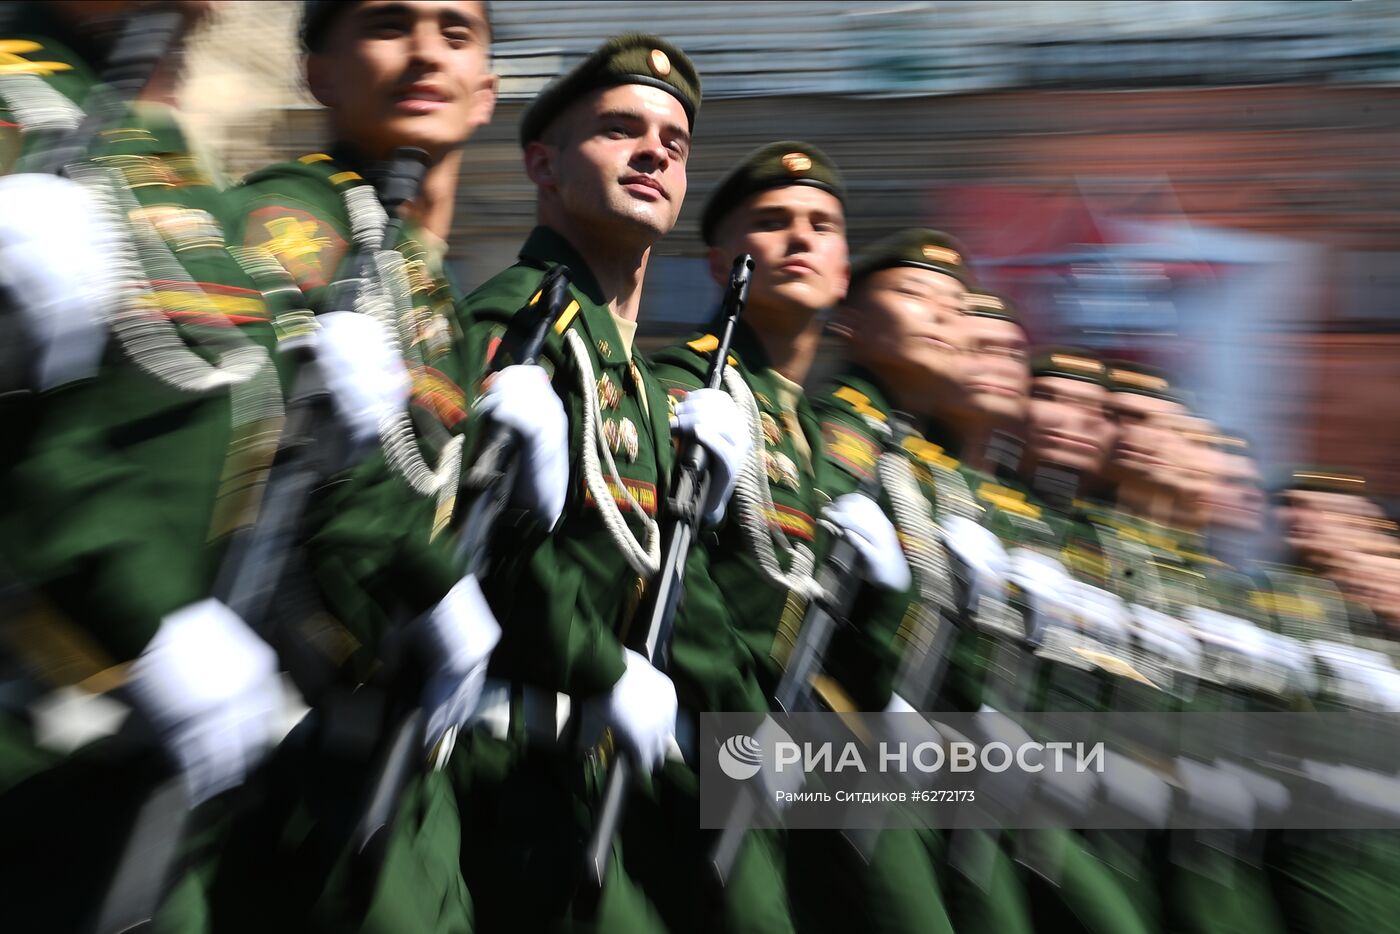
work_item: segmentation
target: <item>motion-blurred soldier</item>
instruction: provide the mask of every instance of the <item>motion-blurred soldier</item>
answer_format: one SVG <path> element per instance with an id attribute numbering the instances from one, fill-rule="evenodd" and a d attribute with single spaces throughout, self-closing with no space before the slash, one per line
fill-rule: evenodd
<path id="1" fill-rule="evenodd" d="M 958 458 L 968 469 L 1008 481 L 1019 466 L 1029 392 L 1029 342 L 1016 306 L 1008 299 L 984 290 L 969 290 L 965 315 L 960 322 L 964 358 L 960 373 L 961 399 L 947 420 L 958 434 Z"/>
<path id="2" fill-rule="evenodd" d="M 700 224 L 716 279 L 737 255 L 751 253 L 755 264 L 748 306 L 736 330 L 725 385 L 738 402 L 755 440 L 728 519 L 704 545 L 704 575 L 690 585 L 678 618 L 673 670 L 687 710 L 767 710 L 804 618 L 812 580 L 827 545 L 816 532 L 822 514 L 865 546 L 867 574 L 882 587 L 905 566 L 892 529 L 871 499 L 851 493 L 856 484 L 835 490 L 817 419 L 800 386 L 811 368 L 825 322 L 821 314 L 845 297 L 850 271 L 845 233 L 844 186 L 835 164 L 814 145 L 789 139 L 759 147 L 724 177 L 707 203 Z M 756 930 L 781 930 L 787 923 L 784 884 L 796 885 L 792 907 L 799 930 L 839 922 L 826 910 L 836 892 L 885 882 L 888 872 L 872 869 L 857 877 L 834 872 L 826 857 L 845 844 L 833 833 L 794 834 L 787 841 L 791 860 L 784 879 L 782 835 L 750 831 L 735 870 L 743 875 L 726 883 L 726 930 L 742 922 Z M 851 662 L 839 678 L 823 677 L 816 689 L 829 710 L 881 710 L 889 701 L 888 633 L 860 636 L 865 642 L 829 651 Z M 708 351 L 717 339 L 713 328 L 657 356 L 658 373 L 674 399 L 685 399 L 703 382 Z M 924 889 L 909 893 L 927 909 L 920 918 L 946 924 L 935 893 Z M 870 906 L 869 892 L 850 892 L 854 900 Z M 861 913 L 867 925 L 884 923 L 876 916 Z M 714 635 L 729 632 L 728 645 Z M 905 908 L 884 903 L 878 910 Z"/>
<path id="3" fill-rule="evenodd" d="M 249 254 L 266 258 L 313 319 L 304 328 L 319 337 L 317 364 L 339 408 L 351 416 L 350 466 L 317 490 L 298 536 L 306 541 L 302 584 L 325 611 L 291 624 L 316 632 L 312 642 L 334 671 L 323 688 L 328 712 L 387 663 L 392 640 L 399 656 L 423 659 L 422 702 L 427 753 L 463 724 L 479 699 L 486 660 L 500 632 L 475 578 L 466 576 L 444 527 L 456 504 L 468 407 L 461 374 L 465 357 L 454 289 L 444 265 L 464 144 L 493 114 L 497 81 L 490 68 L 491 25 L 483 2 L 307 2 L 301 22 L 307 85 L 326 109 L 333 138 L 325 150 L 254 172 L 243 183 L 237 238 Z M 460 822 L 448 779 L 434 770 L 407 785 L 387 858 L 368 892 L 347 843 L 373 775 L 369 750 L 337 757 L 308 728 L 275 761 L 273 794 L 238 839 L 238 862 L 222 889 L 238 893 L 273 865 L 288 882 L 262 898 L 232 896 L 219 909 L 237 927 L 341 928 L 361 922 L 370 929 L 461 930 L 470 926 L 471 906 L 459 869 Z M 504 398 L 538 416 L 521 434 L 527 458 L 563 442 L 562 411 L 537 370 L 499 381 L 478 418 Z M 517 502 L 550 522 L 562 497 L 562 479 L 540 470 L 517 489 Z M 415 147 L 422 179 L 393 219 L 380 201 L 408 170 L 397 158 L 401 147 Z"/>
<path id="4" fill-rule="evenodd" d="M 174 111 L 165 105 L 178 74 L 172 53 L 204 5 L 24 4 L 10 12 L 4 44 L 12 59 L 0 80 L 0 171 L 13 173 L 0 180 L 0 290 L 3 294 L 6 453 L 0 539 L 7 589 L 28 608 L 8 610 L 5 655 L 14 707 L 4 711 L 7 750 L 0 755 L 0 799 L 9 892 L 4 911 L 8 930 L 75 930 L 95 922 L 138 805 L 156 790 L 169 761 L 179 769 L 185 801 L 167 805 L 168 817 L 193 804 L 202 841 L 174 861 L 199 870 L 184 874 L 159 862 L 143 867 L 162 884 L 145 893 L 163 928 L 200 930 L 208 923 L 202 875 L 211 867 L 229 791 L 243 783 L 281 732 L 282 696 L 276 656 L 255 630 L 262 621 L 241 619 L 213 590 L 230 535 L 252 525 L 281 426 L 281 388 L 270 350 L 283 307 L 273 288 L 224 248 L 230 207 L 212 181 L 216 171 L 195 159 Z M 84 115 L 99 77 L 123 61 L 123 87 L 106 98 L 103 112 Z M 141 744 L 141 723 L 151 727 L 166 757 Z M 137 710 L 117 737 L 126 704 Z"/>
<path id="5" fill-rule="evenodd" d="M 1365 480 L 1354 472 L 1330 467 L 1302 467 L 1291 470 L 1274 496 L 1276 524 L 1280 534 L 1279 560 L 1257 564 L 1258 588 L 1253 596 L 1276 630 L 1299 641 L 1309 652 L 1317 690 L 1303 702 L 1316 711 L 1397 709 L 1394 641 L 1360 600 L 1354 600 L 1331 578 L 1339 562 L 1356 561 L 1355 554 L 1344 556 L 1351 538 L 1345 531 L 1353 520 L 1375 509 L 1365 495 Z M 1268 869 L 1281 915 L 1300 931 L 1322 924 L 1336 930 L 1357 932 L 1385 927 L 1395 910 L 1396 888 L 1388 883 L 1400 862 L 1400 842 L 1393 830 L 1292 832 L 1276 835 Z M 1364 750 L 1347 750 L 1353 759 L 1365 756 Z"/>
<path id="6" fill-rule="evenodd" d="M 961 403 L 964 359 L 958 343 L 971 277 L 962 246 L 943 232 L 913 228 L 883 238 L 865 252 L 855 266 L 851 293 L 836 314 L 835 329 L 845 342 L 845 363 L 832 388 L 818 402 L 826 454 L 835 468 L 832 492 L 850 489 L 877 472 L 885 484 L 882 503 L 897 529 L 913 573 L 913 586 L 898 594 L 869 595 L 853 613 L 862 620 L 861 639 L 885 638 L 896 657 L 886 666 L 892 678 L 893 698 L 885 709 L 898 712 L 940 709 L 947 679 L 960 679 L 960 658 L 967 653 L 960 628 L 973 584 L 960 582 L 947 544 L 949 532 L 961 522 L 972 522 L 978 510 L 952 451 L 951 415 Z M 857 880 L 871 876 L 855 905 L 895 930 L 948 923 L 931 906 L 940 884 L 951 885 L 950 875 L 934 871 L 926 859 L 946 860 L 941 833 L 883 830 L 870 869 L 863 869 L 841 850 L 828 855 L 828 861 Z M 828 668 L 839 677 L 848 664 L 874 653 L 851 644 L 858 630 L 850 630 L 834 643 Z M 898 454 L 886 453 L 885 429 L 898 431 Z M 1000 882 L 1012 881 L 1010 863 L 1003 861 Z M 922 892 L 923 902 L 908 896 L 911 888 Z M 1003 916 L 997 918 L 1003 928 L 1015 926 Z M 835 918 L 843 917 L 835 906 L 826 906 Z"/>
<path id="7" fill-rule="evenodd" d="M 1033 355 L 1031 395 L 1021 476 L 1051 523 L 1059 526 L 1060 562 L 1036 558 L 1035 573 L 1016 574 L 1038 642 L 1039 674 L 1033 681 L 1033 705 L 1045 710 L 1100 710 L 1127 669 L 1121 657 L 1120 597 L 1113 593 L 1105 545 L 1085 509 L 1082 494 L 1100 484 L 1117 432 L 1111 411 L 1106 365 L 1095 354 L 1073 348 L 1048 348 Z M 1155 929 L 1159 915 L 1153 879 L 1127 841 L 1055 831 L 1019 834 L 1023 860 L 1036 871 L 1026 876 L 1036 925 L 1095 931 Z M 1063 628 L 1063 614 L 1075 621 L 1068 630 Z"/>
<path id="8" fill-rule="evenodd" d="M 542 275 L 561 264 L 569 268 L 569 305 L 546 343 L 544 365 L 553 377 L 538 386 L 564 406 L 568 420 L 567 444 L 548 455 L 568 480 L 559 524 L 523 523 L 497 534 L 486 592 L 503 626 L 479 727 L 459 748 L 453 762 L 469 830 L 462 857 L 484 930 L 532 930 L 584 919 L 604 930 L 649 930 L 663 925 L 628 876 L 656 853 L 632 853 L 627 821 L 604 889 L 594 905 L 575 898 L 605 768 L 595 750 L 579 753 L 580 727 L 604 724 L 646 773 L 660 765 L 675 729 L 677 695 L 670 679 L 622 641 L 659 566 L 658 519 L 673 459 L 667 397 L 634 344 L 651 250 L 677 221 L 685 195 L 693 125 L 701 100 L 700 79 L 685 53 L 658 37 L 632 33 L 612 38 L 540 93 L 525 112 L 519 129 L 526 174 L 537 189 L 537 225 L 520 250 L 519 262 L 484 283 L 461 304 L 471 354 L 472 389 L 488 368 L 510 360 L 530 316 L 516 314 L 538 290 Z M 717 391 L 697 394 L 674 413 L 711 453 L 717 477 L 706 513 L 717 513 L 727 500 L 745 440 L 729 397 Z M 523 424 L 535 416 L 528 406 L 517 413 Z"/>

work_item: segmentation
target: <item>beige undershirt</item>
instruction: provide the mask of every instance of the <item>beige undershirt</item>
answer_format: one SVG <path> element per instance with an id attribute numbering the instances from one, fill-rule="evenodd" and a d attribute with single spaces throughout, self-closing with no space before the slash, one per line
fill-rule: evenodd
<path id="1" fill-rule="evenodd" d="M 631 362 L 633 346 L 638 326 L 636 321 L 623 318 L 614 312 L 610 312 L 614 324 L 621 340 L 626 357 Z M 638 389 L 645 414 L 650 418 L 649 405 L 645 391 L 639 385 Z"/>
<path id="2" fill-rule="evenodd" d="M 785 428 L 792 437 L 795 450 L 803 460 L 807 474 L 813 473 L 811 448 L 806 438 L 797 415 L 797 405 L 804 391 L 800 385 L 784 377 L 775 370 L 769 370 L 771 375 L 777 386 L 778 401 Z"/>

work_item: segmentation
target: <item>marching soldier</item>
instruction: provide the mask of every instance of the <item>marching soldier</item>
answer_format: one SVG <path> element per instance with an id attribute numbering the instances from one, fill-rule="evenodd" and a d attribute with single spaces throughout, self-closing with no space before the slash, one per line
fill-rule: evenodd
<path id="1" fill-rule="evenodd" d="M 327 611 L 292 623 L 332 671 L 322 689 L 328 706 L 371 676 L 389 657 L 391 643 L 424 660 L 425 741 L 432 749 L 465 721 L 479 698 L 486 659 L 500 632 L 475 579 L 464 574 L 444 527 L 455 505 L 468 405 L 461 375 L 465 362 L 455 289 L 444 265 L 464 142 L 492 116 L 498 79 L 490 71 L 491 28 L 483 2 L 307 2 L 301 24 L 308 87 L 328 111 L 334 142 L 325 150 L 256 171 L 243 182 L 237 238 L 247 253 L 265 259 L 313 318 L 300 328 L 317 336 L 317 363 L 350 432 L 349 467 L 319 489 L 304 519 L 305 585 Z M 238 895 L 219 907 L 230 923 L 247 928 L 279 925 L 458 931 L 471 927 L 471 903 L 459 871 L 460 821 L 448 778 L 434 771 L 407 786 L 394 840 L 372 890 L 362 892 L 346 839 L 371 777 L 366 754 L 348 766 L 308 734 L 308 741 L 287 745 L 275 761 L 271 794 L 258 813 L 245 822 L 225 891 L 241 891 L 240 874 L 265 874 L 270 861 L 281 860 L 288 883 L 261 900 Z M 563 435 L 562 412 L 535 379 L 502 380 L 490 397 L 532 406 L 538 416 L 522 437 L 527 456 Z M 557 514 L 558 480 L 540 472 L 521 488 L 519 502 L 546 517 Z M 380 201 L 416 167 L 422 178 L 395 216 Z M 401 147 L 419 151 L 406 167 Z"/>
<path id="2" fill-rule="evenodd" d="M 480 725 L 457 749 L 453 762 L 468 835 L 462 858 L 484 930 L 537 929 L 587 917 L 604 930 L 653 930 L 662 924 L 627 877 L 633 854 L 624 824 L 621 853 L 596 904 L 574 899 L 604 770 L 599 755 L 580 756 L 576 744 L 589 725 L 605 724 L 645 771 L 659 766 L 676 727 L 676 695 L 671 680 L 623 642 L 641 597 L 659 568 L 658 516 L 673 460 L 668 399 L 633 343 L 651 248 L 675 225 L 686 193 L 692 129 L 701 98 L 700 80 L 685 53 L 656 36 L 627 34 L 609 40 L 539 94 L 523 116 L 520 131 L 526 173 L 537 190 L 537 226 L 520 250 L 520 262 L 490 279 L 462 302 L 473 391 L 489 367 L 511 360 L 530 315 L 517 313 L 538 290 L 542 275 L 560 265 L 568 267 L 570 303 L 548 337 L 543 364 L 552 377 L 538 386 L 565 407 L 569 442 L 549 455 L 567 477 L 567 494 L 558 524 L 522 522 L 500 532 L 493 543 L 491 575 L 482 583 L 504 631 L 493 656 Z M 707 514 L 723 510 L 742 451 L 739 417 L 723 392 L 698 393 L 674 414 L 711 453 L 717 474 Z M 522 425 L 535 417 L 530 405 L 515 408 Z"/>
<path id="3" fill-rule="evenodd" d="M 697 711 L 767 711 L 811 597 L 812 576 L 825 547 L 816 530 L 821 513 L 861 541 L 872 579 L 886 587 L 903 566 L 891 529 L 870 500 L 856 495 L 835 499 L 827 490 L 830 470 L 815 416 L 801 387 L 814 359 L 824 324 L 821 314 L 845 296 L 849 274 L 843 184 L 835 165 L 817 148 L 801 141 L 779 141 L 756 149 L 723 178 L 707 203 L 700 222 L 713 274 L 719 280 L 735 256 L 748 252 L 755 261 L 748 306 L 735 331 L 725 386 L 738 402 L 749 443 L 746 468 L 730 511 L 688 571 L 686 598 L 677 615 L 671 666 L 686 717 Z M 750 830 L 725 893 L 721 930 L 783 930 L 789 926 L 782 834 Z M 881 670 L 888 639 L 871 638 L 875 651 L 854 664 L 862 673 L 842 686 L 826 678 L 816 688 L 833 710 L 883 709 L 889 694 L 889 672 Z M 704 382 L 708 356 L 718 341 L 714 327 L 656 356 L 657 371 L 672 397 L 685 405 Z M 789 839 L 792 850 L 811 860 L 841 842 L 832 834 L 803 834 Z M 679 787 L 694 787 L 694 772 L 676 763 L 666 774 Z M 819 881 L 794 866 L 786 878 Z M 706 843 L 694 840 L 695 856 L 705 853 Z"/>
<path id="4" fill-rule="evenodd" d="M 884 482 L 883 506 L 897 528 L 913 574 L 913 585 L 901 593 L 873 595 L 856 606 L 863 626 L 846 631 L 832 646 L 829 669 L 838 676 L 849 663 L 873 655 L 848 641 L 882 636 L 880 649 L 895 656 L 885 667 L 893 689 L 887 711 L 936 710 L 958 637 L 951 632 L 963 599 L 945 543 L 946 523 L 953 515 L 967 519 L 977 511 L 953 454 L 931 438 L 948 441 L 948 418 L 960 403 L 963 355 L 959 347 L 959 326 L 967 305 L 971 276 L 962 247 L 945 233 L 913 228 L 882 238 L 855 265 L 851 293 L 836 314 L 835 330 L 844 338 L 846 365 L 817 405 L 827 455 L 835 469 L 832 492 L 846 491 L 877 473 Z M 851 902 L 891 930 L 950 927 L 938 890 L 951 880 L 928 863 L 931 858 L 941 867 L 947 856 L 942 833 L 885 830 L 880 833 L 870 868 L 842 867 L 863 886 Z M 897 453 L 887 453 L 882 436 L 885 426 L 896 431 Z M 835 906 L 826 906 L 835 918 L 843 917 Z M 828 857 L 838 865 L 839 850 Z"/>
<path id="5" fill-rule="evenodd" d="M 1 548 L 10 591 L 32 597 L 29 614 L 8 614 L 8 659 L 32 688 L 26 713 L 43 745 L 0 756 L 0 792 L 13 897 L 6 902 L 7 929 L 72 930 L 94 922 L 136 808 L 161 779 L 161 758 L 99 724 L 120 722 L 125 701 L 152 727 L 210 841 L 218 838 L 230 790 L 242 784 L 277 736 L 282 701 L 276 656 L 256 630 L 261 621 L 241 618 L 214 588 L 231 534 L 253 523 L 281 424 L 281 387 L 271 353 L 274 327 L 286 309 L 270 284 L 226 249 L 223 229 L 233 214 L 165 102 L 174 72 L 171 50 L 199 16 L 198 3 L 165 10 L 115 3 L 95 12 L 76 4 L 29 4 L 9 22 L 5 46 L 18 54 L 0 81 L 0 157 L 4 208 L 0 245 L 7 350 L 24 349 L 6 364 L 8 449 Z M 168 881 L 158 920 L 164 928 L 199 930 L 207 925 L 204 884 L 209 850 L 179 853 L 199 869 Z M 126 66 L 104 112 L 83 114 L 94 86 L 116 60 Z"/>
<path id="6" fill-rule="evenodd" d="M 966 312 L 960 322 L 964 355 L 960 381 L 963 390 L 961 400 L 946 419 L 957 435 L 957 456 L 965 467 L 1007 482 L 1020 464 L 1021 442 L 1029 396 L 1029 342 L 1016 308 L 1010 300 L 984 290 L 970 290 L 967 296 Z"/>

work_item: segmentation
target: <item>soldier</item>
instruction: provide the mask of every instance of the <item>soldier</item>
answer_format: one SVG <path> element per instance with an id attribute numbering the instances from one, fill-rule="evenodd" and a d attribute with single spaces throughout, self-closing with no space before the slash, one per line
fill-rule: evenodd
<path id="1" fill-rule="evenodd" d="M 866 545 L 871 578 L 884 583 L 903 566 L 891 529 L 870 500 L 857 496 L 834 499 L 827 489 L 829 470 L 816 420 L 801 388 L 815 357 L 823 326 L 822 313 L 845 296 L 849 274 L 843 184 L 835 165 L 818 147 L 787 139 L 754 150 L 722 179 L 707 202 L 700 224 L 714 278 L 721 280 L 737 254 L 752 254 L 754 269 L 747 310 L 735 330 L 725 384 L 739 403 L 753 440 L 748 467 L 729 517 L 705 542 L 688 572 L 686 598 L 677 615 L 671 669 L 687 717 L 699 711 L 767 711 L 802 621 L 814 571 L 825 548 L 816 531 L 821 512 Z M 783 872 L 783 840 L 778 833 L 749 831 L 733 877 L 726 883 L 721 929 L 784 930 L 790 925 Z M 656 356 L 657 373 L 673 399 L 689 401 L 704 381 L 708 356 L 718 341 L 714 327 Z M 861 678 L 847 678 L 845 686 L 824 678 L 818 688 L 833 709 L 883 709 L 889 696 L 888 675 L 867 652 Z M 808 861 L 841 844 L 832 834 L 804 834 L 790 841 Z M 693 787 L 695 773 L 677 763 L 666 774 L 678 787 Z M 822 884 L 795 867 L 787 876 Z M 708 845 L 699 838 L 689 843 L 698 857 Z"/>
<path id="2" fill-rule="evenodd" d="M 956 427 L 960 438 L 956 454 L 966 467 L 1007 479 L 1019 465 L 1021 440 L 1029 397 L 1029 342 L 1015 306 L 1009 300 L 985 290 L 968 291 L 966 312 L 960 323 L 963 337 L 962 400 L 948 420 Z"/>
<path id="3" fill-rule="evenodd" d="M 568 447 L 558 452 L 568 471 L 567 498 L 557 527 L 523 522 L 497 535 L 486 591 L 504 631 L 492 660 L 482 725 L 459 746 L 453 760 L 470 842 L 461 856 L 484 930 L 538 929 L 597 911 L 596 923 L 605 930 L 649 929 L 661 924 L 623 873 L 632 869 L 627 839 L 596 905 L 574 900 L 604 761 L 592 752 L 582 761 L 575 746 L 584 727 L 603 723 L 646 770 L 659 765 L 675 729 L 676 699 L 671 680 L 623 642 L 642 593 L 659 567 L 658 514 L 672 467 L 671 411 L 649 365 L 633 347 L 651 248 L 674 226 L 685 197 L 692 131 L 701 96 L 699 78 L 685 53 L 654 35 L 626 34 L 609 40 L 537 96 L 521 119 L 525 171 L 537 190 L 537 226 L 522 246 L 518 263 L 487 281 L 462 302 L 474 386 L 489 366 L 511 358 L 530 316 L 515 314 L 538 289 L 542 274 L 561 263 L 569 269 L 571 304 L 548 338 L 544 364 L 568 415 Z M 697 393 L 674 414 L 711 452 L 717 474 L 707 514 L 723 510 L 745 441 L 729 397 L 717 391 Z"/>
<path id="4" fill-rule="evenodd" d="M 492 116 L 498 79 L 490 71 L 491 28 L 485 2 L 368 2 L 308 2 L 301 23 L 308 87 L 327 110 L 334 141 L 326 150 L 253 172 L 238 190 L 243 207 L 236 236 L 250 254 L 268 257 L 315 321 L 307 326 L 320 336 L 319 365 L 339 405 L 351 414 L 351 467 L 317 490 L 305 521 L 307 580 L 325 612 L 293 625 L 317 629 L 314 644 L 337 671 L 326 689 L 328 703 L 366 680 L 387 660 L 391 638 L 424 660 L 423 704 L 429 750 L 463 724 L 479 699 L 485 662 L 500 632 L 475 578 L 466 576 L 444 528 L 456 502 L 468 405 L 461 374 L 466 360 L 456 302 L 460 297 L 444 266 L 464 143 Z M 461 877 L 459 818 L 448 778 L 434 771 L 407 787 L 396 840 L 372 890 L 363 892 L 345 842 L 370 778 L 366 755 L 348 765 L 311 743 L 286 747 L 274 764 L 279 783 L 259 814 L 246 823 L 225 891 L 240 891 L 237 873 L 265 873 L 270 859 L 286 859 L 289 883 L 266 899 L 233 898 L 220 909 L 237 926 L 363 924 L 393 930 L 459 930 L 470 925 L 471 905 Z M 562 499 L 562 472 L 544 458 L 563 444 L 563 412 L 538 369 L 516 368 L 478 400 L 477 420 L 511 421 L 510 413 L 529 409 L 534 417 L 514 422 L 530 465 L 515 501 L 550 523 Z M 421 149 L 422 180 L 395 219 L 388 218 L 376 187 L 391 184 L 399 147 Z M 316 794 L 304 794 L 304 775 L 315 775 Z"/>
<path id="5" fill-rule="evenodd" d="M 955 445 L 952 417 L 962 403 L 965 360 L 958 343 L 972 279 L 963 247 L 945 233 L 913 228 L 880 239 L 856 263 L 851 293 L 836 314 L 835 331 L 844 338 L 846 365 L 818 404 L 826 452 L 836 470 L 832 490 L 849 489 L 876 472 L 886 481 L 883 502 L 897 529 L 913 571 L 914 585 L 900 594 L 883 594 L 858 604 L 855 614 L 865 620 L 861 632 L 885 637 L 884 651 L 896 653 L 895 663 L 886 665 L 895 690 L 888 711 L 941 710 L 944 672 L 960 666 L 959 635 L 949 632 L 966 603 L 945 544 L 950 521 L 968 520 L 979 511 L 955 457 L 944 445 Z M 938 902 L 940 880 L 928 862 L 948 859 L 942 833 L 883 830 L 869 871 L 842 867 L 864 885 L 855 904 L 893 929 L 920 929 L 950 924 Z M 1013 881 L 1011 865 L 1003 859 L 994 910 L 983 920 L 1014 929 L 1014 892 L 1000 887 Z M 872 653 L 838 639 L 831 651 L 834 672 Z M 897 426 L 900 454 L 885 454 L 881 425 Z M 870 883 L 888 884 L 895 890 L 886 892 Z M 947 671 L 955 681 L 965 672 Z M 941 885 L 955 885 L 945 874 Z"/>
<path id="6" fill-rule="evenodd" d="M 1172 390 L 1165 374 L 1155 368 L 1125 361 L 1115 361 L 1110 364 L 1112 396 L 1111 403 L 1119 429 L 1118 439 L 1108 465 L 1107 478 L 1115 485 L 1116 505 L 1122 511 L 1161 521 L 1169 519 L 1178 485 L 1184 480 L 1170 454 L 1178 439 L 1176 418 L 1187 415 L 1188 411 Z"/>
<path id="7" fill-rule="evenodd" d="M 214 589 L 230 535 L 253 522 L 281 421 L 281 388 L 270 354 L 275 319 L 287 308 L 226 249 L 223 228 L 232 213 L 164 101 L 170 85 L 148 79 L 158 71 L 174 74 L 172 50 L 197 20 L 202 4 L 148 11 L 135 4 L 26 4 L 8 21 L 5 46 L 18 53 L 0 83 L 0 171 L 17 171 L 3 180 L 0 246 L 7 352 L 24 349 L 6 364 L 8 437 L 0 543 L 8 586 L 33 600 L 27 614 L 10 607 L 6 668 L 23 674 L 5 693 L 30 706 L 4 728 L 32 721 L 38 746 L 21 739 L 19 754 L 0 754 L 9 885 L 7 930 L 68 930 L 92 924 L 136 809 L 172 762 L 208 840 L 218 841 L 229 798 L 277 738 L 282 699 L 276 656 L 256 631 L 261 621 L 241 618 Z M 204 928 L 206 850 L 179 853 L 201 869 L 172 879 L 158 921 L 167 928 Z M 85 123 L 83 109 L 100 74 L 110 76 L 109 59 L 125 63 L 125 94 L 142 91 L 136 103 L 119 97 Z M 110 737 L 126 703 L 150 726 L 166 755 L 153 757 L 132 728 Z M 151 42 L 144 59 L 111 42 L 122 33 Z"/>
<path id="8" fill-rule="evenodd" d="M 1217 558 L 1240 568 L 1259 554 L 1265 515 L 1266 500 L 1259 472 L 1248 441 L 1237 433 L 1221 431 L 1212 444 L 1215 480 L 1204 499 L 1207 512 L 1207 541 L 1210 552 Z"/>

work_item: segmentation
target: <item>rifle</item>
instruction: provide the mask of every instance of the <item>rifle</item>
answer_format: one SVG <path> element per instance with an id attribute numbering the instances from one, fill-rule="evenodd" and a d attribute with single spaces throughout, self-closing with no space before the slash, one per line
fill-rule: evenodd
<path id="1" fill-rule="evenodd" d="M 860 554 L 848 537 L 843 536 L 835 542 L 819 575 L 820 595 L 808 606 L 798 637 L 774 694 L 776 708 L 788 714 L 812 710 L 814 706 L 811 680 L 821 669 L 823 659 L 838 624 L 847 619 L 863 584 Z M 757 805 L 754 792 L 745 791 L 735 802 L 711 854 L 711 864 L 720 883 L 724 884 L 730 876 L 747 828 L 755 816 Z M 873 470 L 855 491 L 878 501 L 880 486 L 878 473 Z"/>
<path id="2" fill-rule="evenodd" d="M 304 512 L 313 490 L 335 468 L 338 458 L 335 444 L 328 444 L 322 428 L 335 422 L 332 400 L 317 362 L 315 342 L 307 335 L 279 342 L 278 351 L 297 375 L 287 402 L 283 436 L 268 477 L 258 521 L 234 534 L 223 559 L 211 592 L 268 641 L 274 644 L 274 602 L 296 549 Z M 178 774 L 160 783 L 143 804 L 98 917 L 97 934 L 145 928 L 151 922 L 171 873 L 191 813 Z M 416 194 L 426 168 L 427 154 L 417 148 L 397 149 L 380 195 L 391 218 L 384 231 L 380 247 L 392 246 L 403 227 L 397 209 Z M 287 647 L 294 661 L 306 670 L 307 677 L 324 684 L 330 677 L 309 655 Z M 373 257 L 364 257 L 360 273 L 367 273 Z"/>
<path id="3" fill-rule="evenodd" d="M 647 658 L 661 671 L 666 667 L 676 611 L 684 591 L 684 572 L 686 559 L 702 518 L 701 512 L 712 481 L 706 448 L 692 439 L 683 450 L 674 471 L 667 506 L 671 518 L 665 533 L 666 548 L 658 577 L 659 584 L 651 602 L 644 647 Z M 585 872 L 598 891 L 603 889 L 612 843 L 621 821 L 626 792 L 638 767 L 629 753 L 622 749 L 610 762 L 600 815 L 587 849 Z M 706 388 L 720 389 L 736 322 L 745 307 L 754 263 L 750 254 L 742 254 L 734 262 L 722 308 L 722 332 L 707 373 Z"/>
<path id="4" fill-rule="evenodd" d="M 352 838 L 358 871 L 362 873 L 363 892 L 373 892 L 373 880 L 386 855 L 397 807 L 403 791 L 420 765 L 425 719 L 417 698 L 422 686 L 421 667 L 408 657 L 407 646 L 401 646 L 401 656 L 388 690 L 391 704 L 398 709 L 388 740 L 382 745 L 368 799 Z M 480 575 L 486 568 L 492 531 L 511 494 L 520 467 L 519 438 L 512 428 L 495 423 L 485 436 L 470 472 L 462 478 L 462 488 L 475 491 L 470 507 L 463 511 L 457 553 L 466 560 L 466 574 Z M 517 359 L 521 365 L 535 365 L 543 350 L 549 332 L 572 303 L 568 288 L 570 271 L 560 264 L 547 272 L 535 294 L 518 315 L 543 305 Z"/>

